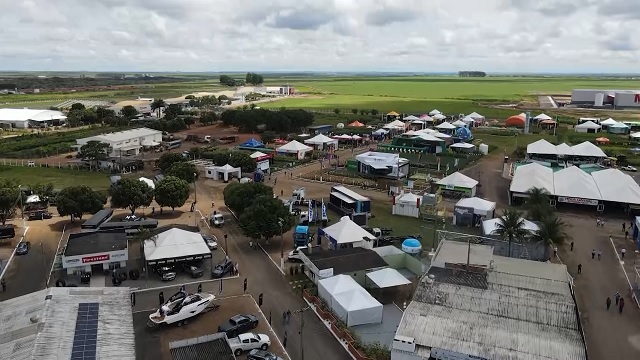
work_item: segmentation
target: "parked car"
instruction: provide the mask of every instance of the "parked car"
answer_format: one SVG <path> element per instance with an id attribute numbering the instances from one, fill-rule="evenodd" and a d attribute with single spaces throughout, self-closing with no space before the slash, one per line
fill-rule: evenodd
<path id="1" fill-rule="evenodd" d="M 30 213 L 28 219 L 29 220 L 37 220 L 50 219 L 54 216 L 53 215 L 47 211 L 43 210 L 38 210 L 40 211 L 35 211 Z"/>
<path id="2" fill-rule="evenodd" d="M 213 215 L 210 221 L 212 225 L 216 226 L 217 227 L 221 227 L 223 226 L 225 221 L 223 216 L 221 213 L 217 213 Z"/>
<path id="3" fill-rule="evenodd" d="M 633 172 L 636 172 L 637 170 L 636 168 L 630 165 L 625 166 L 621 167 L 622 170 Z"/>
<path id="4" fill-rule="evenodd" d="M 26 242 L 22 241 L 17 245 L 16 251 L 16 255 L 27 255 L 31 247 L 30 242 Z"/>
<path id="5" fill-rule="evenodd" d="M 226 259 L 216 265 L 212 271 L 212 278 L 221 278 L 225 276 L 227 274 L 232 272 L 233 267 L 233 263 L 230 259 L 226 258 Z"/>
<path id="6" fill-rule="evenodd" d="M 203 234 L 202 237 L 205 242 L 211 251 L 212 250 L 216 250 L 218 247 L 217 241 L 217 237 L 214 235 Z"/>
<path id="7" fill-rule="evenodd" d="M 284 359 L 268 351 L 264 350 L 253 349 L 255 350 L 251 350 L 247 356 L 247 360 L 284 360 Z"/>
<path id="8" fill-rule="evenodd" d="M 203 270 L 192 264 L 184 263 L 180 266 L 182 266 L 182 270 L 193 278 L 198 278 L 203 276 Z"/>
<path id="9" fill-rule="evenodd" d="M 226 324 L 223 324 L 218 327 L 218 332 L 225 332 L 228 338 L 232 338 L 237 336 L 248 331 L 257 327 L 259 322 L 258 318 L 254 315 L 250 314 L 239 314 L 230 318 Z"/>
<path id="10" fill-rule="evenodd" d="M 166 267 L 159 267 L 154 269 L 155 273 L 159 275 L 161 277 L 162 281 L 170 281 L 175 280 L 177 274 L 176 273 L 173 268 L 164 266 Z"/>
<path id="11" fill-rule="evenodd" d="M 252 350 L 257 349 L 266 350 L 270 346 L 271 342 L 269 338 L 266 334 L 243 333 L 234 338 L 230 338 L 228 342 L 235 356 L 240 356 L 243 352 Z"/>

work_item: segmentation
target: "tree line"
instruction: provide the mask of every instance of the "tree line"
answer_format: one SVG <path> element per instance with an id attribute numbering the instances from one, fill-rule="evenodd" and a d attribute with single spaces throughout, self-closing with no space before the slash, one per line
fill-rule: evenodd
<path id="1" fill-rule="evenodd" d="M 113 86 L 134 85 L 158 83 L 165 83 L 182 82 L 184 79 L 161 76 L 157 77 L 98 77 L 61 77 L 57 76 L 41 78 L 35 77 L 22 77 L 0 78 L 0 83 L 7 82 L 13 84 L 19 89 L 27 90 L 28 89 L 39 89 L 43 90 L 69 88 L 97 87 L 102 86 Z"/>
<path id="2" fill-rule="evenodd" d="M 294 109 L 293 110 L 285 109 L 274 111 L 263 109 L 251 109 L 249 110 L 227 110 L 221 114 L 221 119 L 224 125 L 238 127 L 242 132 L 269 131 L 273 131 L 279 133 L 285 133 L 296 132 L 309 126 L 313 123 L 314 115 L 304 110 Z"/>
<path id="3" fill-rule="evenodd" d="M 485 77 L 487 76 L 485 72 L 481 71 L 459 71 L 458 74 L 461 77 Z"/>
<path id="4" fill-rule="evenodd" d="M 264 80 L 262 75 L 256 74 L 257 73 L 248 72 L 245 76 L 244 80 L 240 79 L 236 79 L 228 75 L 220 75 L 219 80 L 220 84 L 222 85 L 231 87 L 242 86 L 246 84 L 254 85 L 258 85 L 263 84 Z"/>

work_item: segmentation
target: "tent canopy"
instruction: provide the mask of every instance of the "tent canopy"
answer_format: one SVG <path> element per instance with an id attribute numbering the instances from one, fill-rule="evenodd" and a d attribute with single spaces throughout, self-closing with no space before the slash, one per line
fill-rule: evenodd
<path id="1" fill-rule="evenodd" d="M 587 121 L 583 123 L 576 126 L 575 128 L 578 129 L 600 129 L 601 127 L 600 125 L 595 123 L 596 122 L 589 121 Z"/>
<path id="2" fill-rule="evenodd" d="M 235 174 L 238 179 L 242 178 L 241 172 L 241 168 L 235 168 L 228 164 L 222 166 L 205 167 L 207 177 L 212 178 L 216 180 L 220 180 L 220 174 L 222 174 L 222 181 L 229 181 L 229 175 Z"/>
<path id="3" fill-rule="evenodd" d="M 383 126 L 383 128 L 388 129 L 404 129 L 405 127 L 405 123 L 399 120 L 394 120 L 394 121 Z"/>
<path id="4" fill-rule="evenodd" d="M 456 127 L 460 127 L 467 126 L 467 125 L 464 121 L 458 120 L 457 120 L 450 125 L 452 125 Z"/>
<path id="5" fill-rule="evenodd" d="M 469 116 L 465 116 L 467 117 L 464 117 L 461 121 L 465 123 L 465 124 L 474 123 L 475 123 L 476 119 L 473 118 Z"/>
<path id="6" fill-rule="evenodd" d="M 456 128 L 456 126 L 452 124 L 447 122 L 444 122 L 436 126 L 437 130 L 438 129 L 452 130 Z"/>
<path id="7" fill-rule="evenodd" d="M 594 200 L 601 200 L 602 197 L 598 188 L 592 176 L 575 166 L 571 166 L 554 173 L 554 195 L 587 199 Z"/>
<path id="8" fill-rule="evenodd" d="M 419 117 L 419 119 L 423 120 L 421 121 L 432 122 L 433 120 L 433 118 L 427 114 L 424 114 Z"/>
<path id="9" fill-rule="evenodd" d="M 552 169 L 536 163 L 530 163 L 530 164 L 519 166 L 516 170 L 510 186 L 510 191 L 517 193 L 526 193 L 533 188 L 540 188 L 545 190 L 548 194 L 553 195 L 554 193 L 554 175 Z"/>
<path id="10" fill-rule="evenodd" d="M 438 138 L 442 139 L 446 139 L 451 138 L 451 135 L 446 134 L 438 132 L 433 132 L 435 133 L 430 134 Z"/>
<path id="11" fill-rule="evenodd" d="M 150 261 L 206 254 L 212 253 L 202 238 L 201 234 L 184 230 L 177 228 L 173 228 L 157 235 L 155 241 L 145 241 L 144 246 L 145 260 Z"/>
<path id="12" fill-rule="evenodd" d="M 295 140 L 292 140 L 292 141 L 276 149 L 277 152 L 296 153 L 308 151 L 312 150 L 312 148 L 299 142 Z"/>
<path id="13" fill-rule="evenodd" d="M 442 113 L 439 110 L 435 109 L 429 112 L 430 117 L 431 116 L 434 116 Z"/>
<path id="14" fill-rule="evenodd" d="M 476 112 L 474 112 L 466 116 L 475 120 L 481 120 L 485 118 L 485 117 L 481 115 Z"/>
<path id="15" fill-rule="evenodd" d="M 606 169 L 590 173 L 592 176 L 602 196 L 602 200 L 624 203 L 635 204 L 640 205 L 640 185 L 629 175 L 617 169 Z"/>
<path id="16" fill-rule="evenodd" d="M 393 111 L 390 112 L 386 115 L 389 116 L 399 116 L 399 114 L 397 112 Z"/>
<path id="17" fill-rule="evenodd" d="M 411 121 L 420 120 L 419 118 L 413 115 L 409 115 L 409 116 L 403 118 L 404 121 Z"/>
<path id="18" fill-rule="evenodd" d="M 544 139 L 539 140 L 534 142 L 528 145 L 527 146 L 527 154 L 537 154 L 554 155 L 558 155 L 557 147 Z"/>
<path id="19" fill-rule="evenodd" d="M 319 134 L 314 137 L 303 141 L 306 144 L 320 145 L 327 144 L 337 144 L 337 141 L 323 134 Z"/>
<path id="20" fill-rule="evenodd" d="M 408 192 L 402 194 L 395 199 L 396 203 L 399 203 L 411 205 L 418 206 L 418 201 L 420 201 L 421 197 L 415 194 Z"/>
<path id="21" fill-rule="evenodd" d="M 574 155 L 573 151 L 571 147 L 565 143 L 563 143 L 556 146 L 557 154 L 561 156 L 572 156 Z"/>
<path id="22" fill-rule="evenodd" d="M 384 129 L 379 129 L 373 132 L 374 135 L 385 135 L 389 133 L 390 132 Z"/>
<path id="23" fill-rule="evenodd" d="M 502 224 L 503 219 L 499 217 L 497 218 L 491 219 L 483 221 L 482 225 L 483 227 L 483 233 L 486 235 L 498 235 L 498 224 Z M 522 218 L 523 222 L 523 228 L 533 234 L 539 230 L 539 226 L 531 221 Z"/>
<path id="24" fill-rule="evenodd" d="M 604 151 L 594 144 L 588 141 L 584 142 L 571 147 L 573 154 L 577 156 L 592 157 L 605 157 L 607 156 Z"/>
<path id="25" fill-rule="evenodd" d="M 140 177 L 138 180 L 148 185 L 151 189 L 155 189 L 155 185 L 153 181 L 153 180 L 144 177 Z"/>
<path id="26" fill-rule="evenodd" d="M 385 288 L 406 285 L 411 284 L 411 282 L 399 272 L 395 269 L 391 268 L 386 268 L 367 273 L 366 277 L 372 282 L 379 288 Z"/>
<path id="27" fill-rule="evenodd" d="M 479 182 L 459 172 L 456 172 L 442 179 L 437 182 L 438 185 L 454 185 L 455 187 L 466 188 L 470 189 L 476 187 Z"/>
<path id="28" fill-rule="evenodd" d="M 465 207 L 472 208 L 477 211 L 483 213 L 487 213 L 495 210 L 496 203 L 477 197 L 472 197 L 470 198 L 465 198 L 458 201 L 455 206 L 458 207 Z"/>
<path id="29" fill-rule="evenodd" d="M 619 122 L 616 123 L 611 125 L 610 124 L 609 128 L 620 128 L 624 129 L 629 128 L 629 126 L 623 123 Z"/>
<path id="30" fill-rule="evenodd" d="M 439 138 L 430 134 L 422 133 L 420 133 L 412 138 L 416 139 L 420 139 L 426 141 L 435 141 L 440 142 L 443 140 Z"/>
<path id="31" fill-rule="evenodd" d="M 246 147 L 259 148 L 264 147 L 264 143 L 254 138 L 252 138 L 239 146 Z"/>
<path id="32" fill-rule="evenodd" d="M 365 237 L 371 239 L 375 239 L 375 236 L 365 230 L 360 226 L 354 222 L 347 216 L 343 216 L 340 221 L 328 227 L 321 229 L 322 233 L 338 244 L 357 242 L 362 241 Z"/>
<path id="33" fill-rule="evenodd" d="M 256 151 L 249 156 L 254 159 L 261 158 L 269 155 L 264 153 L 263 153 L 259 151 Z"/>
<path id="34" fill-rule="evenodd" d="M 533 118 L 533 119 L 541 121 L 544 120 L 553 120 L 552 117 L 549 116 L 543 113 L 541 113 Z"/>
<path id="35" fill-rule="evenodd" d="M 609 118 L 599 123 L 602 125 L 606 125 L 607 126 L 614 125 L 618 123 L 617 121 L 611 118 Z"/>
<path id="36" fill-rule="evenodd" d="M 433 119 L 439 120 L 443 120 L 446 119 L 446 116 L 442 114 L 438 114 L 440 113 L 433 115 Z"/>
<path id="37" fill-rule="evenodd" d="M 454 148 L 467 149 L 475 148 L 475 145 L 468 143 L 460 142 L 462 143 L 455 143 L 451 145 L 450 144 L 450 148 Z"/>
<path id="38" fill-rule="evenodd" d="M 354 121 L 348 124 L 349 127 L 361 127 L 365 126 L 365 124 L 360 122 L 357 120 Z"/>
<path id="39" fill-rule="evenodd" d="M 41 202 L 41 198 L 36 194 L 32 194 L 34 195 L 29 195 L 26 199 L 25 203 L 29 204 L 33 203 L 37 203 Z"/>
<path id="40" fill-rule="evenodd" d="M 318 280 L 318 293 L 321 299 L 325 301 L 336 315 L 349 326 L 382 322 L 383 306 L 348 275 L 338 275 L 329 278 Z"/>

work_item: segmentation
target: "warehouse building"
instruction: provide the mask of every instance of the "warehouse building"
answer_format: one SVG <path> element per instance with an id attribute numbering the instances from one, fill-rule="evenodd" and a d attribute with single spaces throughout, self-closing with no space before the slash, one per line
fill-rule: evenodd
<path id="1" fill-rule="evenodd" d="M 640 108 L 640 90 L 614 90 L 592 89 L 574 89 L 572 92 L 571 103 L 577 105 L 591 105 L 596 107 L 611 106 L 617 109 L 634 108 Z"/>
<path id="2" fill-rule="evenodd" d="M 63 124 L 67 118 L 61 111 L 46 110 L 24 109 L 13 109 L 7 108 L 5 109 L 0 109 L 0 127 L 13 128 L 20 128 L 24 129 L 32 127 L 37 128 L 51 126 L 59 126 Z"/>
<path id="3" fill-rule="evenodd" d="M 139 155 L 142 147 L 152 148 L 160 145 L 162 141 L 162 132 L 144 127 L 135 129 L 112 133 L 108 133 L 76 140 L 76 147 L 79 151 L 81 147 L 91 141 L 100 141 L 98 142 L 109 144 L 108 153 L 108 157 L 134 156 Z"/>

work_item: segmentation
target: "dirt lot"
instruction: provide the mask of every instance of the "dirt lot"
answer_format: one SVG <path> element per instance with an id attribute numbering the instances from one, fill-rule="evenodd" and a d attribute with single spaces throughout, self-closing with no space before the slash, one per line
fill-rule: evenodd
<path id="1" fill-rule="evenodd" d="M 289 359 L 283 348 L 264 315 L 252 297 L 247 295 L 237 296 L 217 299 L 215 302 L 221 307 L 217 310 L 201 315 L 192 322 L 182 327 L 169 326 L 158 329 L 149 329 L 146 324 L 148 320 L 149 311 L 134 313 L 134 326 L 136 338 L 137 359 L 161 359 L 172 360 L 169 350 L 170 342 L 203 336 L 214 333 L 219 325 L 225 322 L 232 316 L 239 314 L 253 314 L 259 317 L 259 325 L 253 332 L 267 334 L 273 342 L 268 350 L 285 359 Z M 246 355 L 242 355 L 237 359 L 246 359 Z"/>

